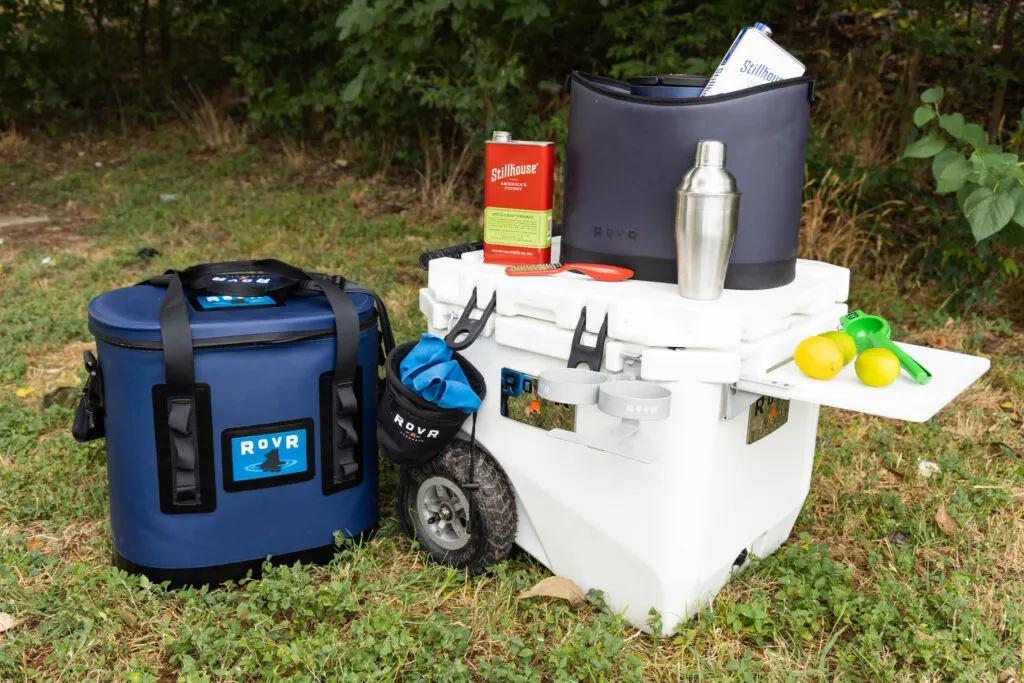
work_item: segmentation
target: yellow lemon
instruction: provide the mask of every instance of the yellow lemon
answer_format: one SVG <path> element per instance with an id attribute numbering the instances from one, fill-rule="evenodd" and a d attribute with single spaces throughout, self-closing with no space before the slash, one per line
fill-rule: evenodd
<path id="1" fill-rule="evenodd" d="M 848 364 L 856 358 L 857 352 L 855 341 L 850 335 L 842 331 L 830 331 L 824 333 L 820 336 L 830 339 L 837 344 L 843 354 L 844 360 L 844 365 Z"/>
<path id="2" fill-rule="evenodd" d="M 855 362 L 855 370 L 857 375 L 863 383 L 873 387 L 883 387 L 889 385 L 899 376 L 901 368 L 899 360 L 896 355 L 887 349 L 881 348 L 870 348 L 860 353 Z"/>
<path id="3" fill-rule="evenodd" d="M 794 352 L 794 362 L 801 371 L 809 377 L 821 380 L 827 380 L 836 376 L 844 365 L 844 358 L 839 346 L 832 340 L 822 336 L 815 336 L 803 340 L 796 348 Z"/>

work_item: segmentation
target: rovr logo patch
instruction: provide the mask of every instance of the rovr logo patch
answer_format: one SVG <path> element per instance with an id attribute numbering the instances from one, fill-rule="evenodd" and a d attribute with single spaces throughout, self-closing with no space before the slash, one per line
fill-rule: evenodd
<path id="1" fill-rule="evenodd" d="M 258 308 L 263 307 L 276 306 L 278 302 L 273 298 L 269 296 L 258 296 L 250 297 L 219 295 L 198 296 L 196 300 L 198 307 L 203 310 L 207 310 L 231 308 Z"/>
<path id="2" fill-rule="evenodd" d="M 314 451 L 312 438 L 313 430 L 312 420 L 300 420 L 291 422 L 225 430 L 222 444 L 224 460 L 225 489 L 229 491 L 250 489 L 308 480 L 314 477 Z"/>
<path id="3" fill-rule="evenodd" d="M 393 422 L 403 430 L 403 435 L 412 440 L 420 443 L 426 439 L 435 439 L 441 434 L 439 430 L 427 427 L 416 425 L 402 417 L 401 415 L 396 413 Z"/>

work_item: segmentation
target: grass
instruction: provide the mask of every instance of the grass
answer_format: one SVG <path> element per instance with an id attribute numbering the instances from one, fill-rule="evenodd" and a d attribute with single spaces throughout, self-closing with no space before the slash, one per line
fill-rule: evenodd
<path id="1" fill-rule="evenodd" d="M 516 600 L 516 595 L 548 574 L 523 553 L 484 577 L 472 578 L 429 563 L 400 533 L 393 513 L 394 469 L 384 465 L 380 535 L 359 546 L 349 546 L 328 566 L 271 568 L 263 580 L 216 590 L 171 591 L 111 568 L 103 443 L 75 444 L 68 432 L 72 411 L 58 405 L 39 410 L 45 392 L 81 381 L 80 352 L 89 346 L 85 307 L 91 297 L 166 269 L 196 262 L 270 255 L 314 269 L 344 273 L 382 292 L 402 340 L 422 329 L 416 294 L 423 281 L 415 257 L 422 251 L 475 236 L 477 215 L 471 206 L 447 212 L 407 202 L 410 191 L 352 177 L 322 159 L 238 144 L 230 151 L 215 152 L 181 131 L 167 130 L 153 136 L 96 143 L 70 142 L 59 148 L 9 141 L 0 159 L 0 210 L 34 208 L 55 217 L 55 227 L 3 234 L 0 256 L 0 609 L 21 623 L 0 635 L 0 680 L 231 680 L 538 680 L 1005 681 L 1024 676 L 1024 437 L 1024 337 L 1017 322 L 993 315 L 954 319 L 934 314 L 934 300 L 913 284 L 897 290 L 895 277 L 854 277 L 853 302 L 889 316 L 901 338 L 992 357 L 992 371 L 934 420 L 921 426 L 823 410 L 812 490 L 789 543 L 727 586 L 711 609 L 658 642 L 592 605 L 576 610 L 561 602 Z M 809 193 L 808 225 L 823 236 L 822 253 L 843 254 L 835 223 L 865 210 L 828 178 Z M 942 505 L 957 525 L 950 537 L 934 521 Z M 918 476 L 918 460 L 937 462 L 942 471 L 930 480 Z M 161 253 L 149 263 L 136 254 L 146 245 Z M 874 258 L 874 244 L 859 243 L 866 258 Z"/>

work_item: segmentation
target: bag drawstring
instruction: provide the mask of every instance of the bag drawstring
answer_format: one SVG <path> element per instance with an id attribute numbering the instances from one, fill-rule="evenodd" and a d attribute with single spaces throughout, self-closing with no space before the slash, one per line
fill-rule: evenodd
<path id="1" fill-rule="evenodd" d="M 479 485 L 475 480 L 475 436 L 477 417 L 477 412 L 473 412 L 472 419 L 470 445 L 470 450 L 469 473 L 468 480 L 462 487 L 467 490 L 475 490 L 479 489 Z"/>

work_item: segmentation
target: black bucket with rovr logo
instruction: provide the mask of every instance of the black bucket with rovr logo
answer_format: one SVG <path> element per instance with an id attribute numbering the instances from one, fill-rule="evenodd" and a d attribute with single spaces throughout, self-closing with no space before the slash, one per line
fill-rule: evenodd
<path id="1" fill-rule="evenodd" d="M 379 407 L 377 433 L 378 441 L 383 457 L 396 465 L 422 465 L 431 460 L 453 441 L 462 426 L 471 415 L 459 409 L 442 408 L 422 398 L 401 382 L 400 363 L 418 342 L 406 342 L 395 347 L 386 359 L 386 380 Z M 453 352 L 452 358 L 458 362 L 474 392 L 482 401 L 486 392 L 485 380 L 478 370 L 459 353 Z"/>

